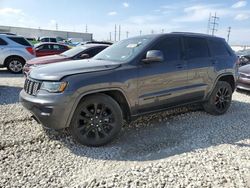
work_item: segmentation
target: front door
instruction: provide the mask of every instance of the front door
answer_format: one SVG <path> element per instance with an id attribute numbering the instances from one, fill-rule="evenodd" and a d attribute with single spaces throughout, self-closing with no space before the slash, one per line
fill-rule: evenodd
<path id="1" fill-rule="evenodd" d="M 182 48 L 181 41 L 179 37 L 169 37 L 162 39 L 154 46 L 149 50 L 162 50 L 164 57 L 164 61 L 147 64 L 140 62 L 138 69 L 138 102 L 139 104 L 138 113 L 142 113 L 150 111 L 155 111 L 168 107 L 173 106 L 179 103 L 185 102 L 185 87 L 187 83 L 187 67 L 186 62 L 182 60 Z"/>

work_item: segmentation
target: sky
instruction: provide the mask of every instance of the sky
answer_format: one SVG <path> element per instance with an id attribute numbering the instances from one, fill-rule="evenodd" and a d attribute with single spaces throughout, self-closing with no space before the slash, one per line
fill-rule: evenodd
<path id="1" fill-rule="evenodd" d="M 86 32 L 86 24 L 88 27 L 88 32 L 93 34 L 94 39 L 99 40 L 108 40 L 111 32 L 112 40 L 114 39 L 114 24 L 121 25 L 121 39 L 127 38 L 127 32 L 129 37 L 140 35 L 140 31 L 144 34 L 180 31 L 207 33 L 208 20 L 210 12 L 213 16 L 216 13 L 219 18 L 218 30 L 215 34 L 226 39 L 228 31 L 228 27 L 231 27 L 230 44 L 250 44 L 250 3 L 246 0 L 180 0 L 178 1 L 168 0 L 94 0 L 0 0 L 0 25 L 38 28 L 55 30 L 57 24 L 59 30 L 82 32 Z"/>

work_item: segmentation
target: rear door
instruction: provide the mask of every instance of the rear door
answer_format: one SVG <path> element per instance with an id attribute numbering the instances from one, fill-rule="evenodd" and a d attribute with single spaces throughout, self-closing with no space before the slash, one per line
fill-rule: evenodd
<path id="1" fill-rule="evenodd" d="M 9 53 L 8 43 L 3 39 L 0 38 L 0 65 L 3 65 L 5 60 L 5 59 Z"/>
<path id="2" fill-rule="evenodd" d="M 50 44 L 43 44 L 39 46 L 36 48 L 36 56 L 39 57 L 44 56 L 51 55 L 51 48 L 52 48 Z"/>
<path id="3" fill-rule="evenodd" d="M 143 63 L 139 63 L 138 70 L 138 76 L 139 74 L 138 83 L 139 113 L 143 113 L 149 111 L 155 111 L 164 108 L 177 105 L 178 104 L 186 101 L 185 97 L 186 93 L 185 87 L 187 83 L 187 69 L 185 61 L 182 60 L 182 47 L 180 38 L 178 36 L 174 37 L 172 36 L 160 40 L 157 44 L 149 50 L 161 50 L 164 55 L 164 61 L 147 64 Z"/>
<path id="4" fill-rule="evenodd" d="M 215 70 L 214 65 L 215 62 L 211 56 L 209 51 L 208 42 L 206 38 L 198 37 L 184 37 L 185 55 L 186 61 L 187 59 L 188 73 L 188 86 L 190 89 L 190 100 L 194 101 L 196 100 L 198 101 L 203 99 L 206 93 L 209 89 L 209 87 L 212 83 L 214 79 Z"/>

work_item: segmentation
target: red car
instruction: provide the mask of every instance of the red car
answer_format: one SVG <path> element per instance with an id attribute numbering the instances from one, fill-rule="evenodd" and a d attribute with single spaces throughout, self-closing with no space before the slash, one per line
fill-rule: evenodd
<path id="1" fill-rule="evenodd" d="M 23 73 L 25 74 L 25 77 L 31 69 L 35 67 L 47 64 L 60 62 L 73 60 L 77 60 L 91 58 L 106 48 L 110 46 L 111 45 L 99 44 L 86 44 L 88 45 L 78 46 L 73 48 L 63 53 L 58 55 L 54 55 L 43 57 L 39 57 L 32 59 L 25 64 L 23 69 Z"/>
<path id="2" fill-rule="evenodd" d="M 68 46 L 62 44 L 54 43 L 41 43 L 35 46 L 35 48 L 36 56 L 39 57 L 45 56 L 52 55 L 60 54 L 70 49 Z"/>

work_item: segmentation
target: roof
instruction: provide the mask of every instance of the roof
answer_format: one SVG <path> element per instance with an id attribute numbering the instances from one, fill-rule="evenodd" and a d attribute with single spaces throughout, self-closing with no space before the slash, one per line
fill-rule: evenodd
<path id="1" fill-rule="evenodd" d="M 81 45 L 89 48 L 92 47 L 108 47 L 111 45 L 105 44 L 95 44 L 89 43 L 91 44 L 87 44 Z"/>
<path id="2" fill-rule="evenodd" d="M 47 44 L 58 45 L 67 46 L 67 45 L 62 43 L 48 42 L 39 42 L 41 43 L 37 43 L 36 46 Z"/>

